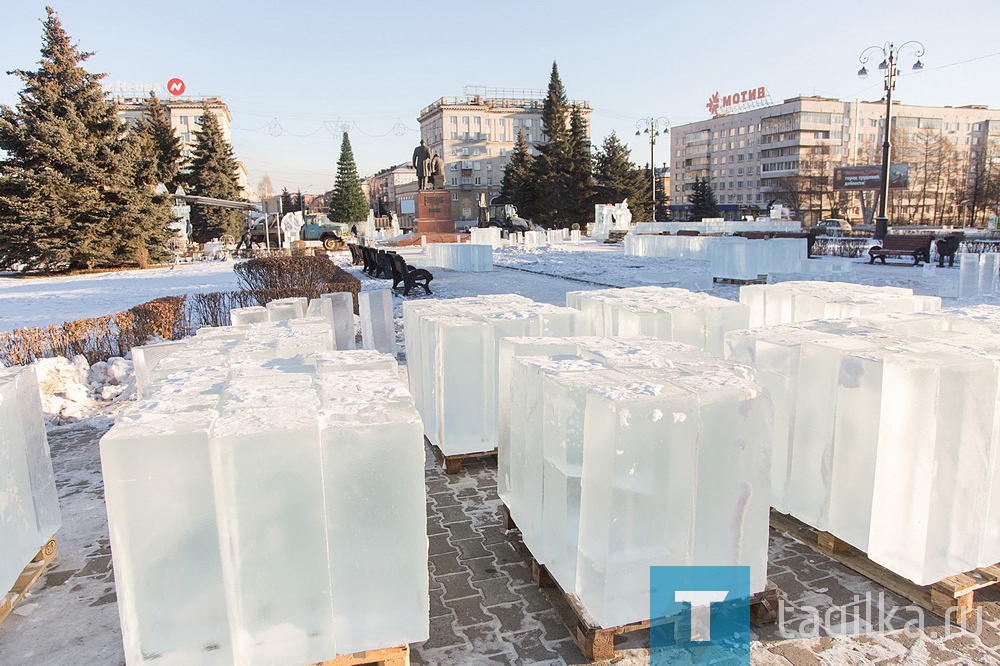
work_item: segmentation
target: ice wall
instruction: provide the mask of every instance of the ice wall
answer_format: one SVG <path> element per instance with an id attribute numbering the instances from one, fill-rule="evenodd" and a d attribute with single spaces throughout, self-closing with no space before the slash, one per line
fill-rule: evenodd
<path id="1" fill-rule="evenodd" d="M 748 285 L 740 287 L 740 302 L 750 308 L 750 327 L 781 325 L 823 319 L 841 319 L 871 314 L 933 312 L 941 309 L 940 297 L 915 295 L 910 288 L 894 287 L 879 287 L 849 283 L 817 281 L 792 281 L 775 284 L 761 285 Z"/>
<path id="2" fill-rule="evenodd" d="M 533 556 L 545 565 L 564 589 L 575 594 L 600 626 L 613 626 L 649 618 L 649 566 L 654 565 L 750 565 L 752 592 L 762 591 L 766 583 L 771 405 L 745 366 L 714 358 L 693 346 L 650 338 L 588 338 L 507 338 L 501 346 L 500 373 L 510 384 L 500 409 L 501 429 L 498 488 Z"/>
<path id="3" fill-rule="evenodd" d="M 428 637 L 427 545 L 421 425 L 408 390 L 400 381 L 394 357 L 371 350 L 334 351 L 332 324 L 326 316 L 249 325 L 238 340 L 219 340 L 223 330 L 187 339 L 156 364 L 146 399 L 127 407 L 101 442 L 102 465 L 123 636 L 128 664 L 304 664 L 329 660 L 338 655 L 422 641 Z"/>
<path id="4" fill-rule="evenodd" d="M 487 272 L 493 270 L 492 246 L 472 243 L 434 243 L 427 246 L 427 257 L 431 265 L 435 267 L 465 272 Z"/>
<path id="5" fill-rule="evenodd" d="M 538 303 L 514 294 L 504 294 L 455 299 L 407 301 L 402 305 L 407 352 L 407 367 L 411 391 L 423 422 L 425 436 L 447 455 L 486 451 L 496 448 L 498 439 L 498 364 L 500 339 L 511 336 L 563 336 L 576 334 L 580 313 L 572 309 Z"/>
<path id="6" fill-rule="evenodd" d="M 998 389 L 1000 338 L 983 323 L 965 318 L 957 311 L 946 310 L 936 313 L 878 313 L 837 321 L 814 321 L 735 332 L 728 337 L 728 357 L 756 365 L 759 382 L 769 391 L 775 406 L 774 455 L 772 461 L 772 502 L 774 507 L 861 549 L 875 562 L 923 586 L 1000 560 L 1000 393 Z"/>
<path id="7" fill-rule="evenodd" d="M 34 368 L 16 366 L 11 368 L 0 368 L 0 481 L 0 595 L 10 591 L 24 568 L 61 526 L 57 492 L 46 435 L 39 391 Z"/>
<path id="8" fill-rule="evenodd" d="M 602 336 L 648 336 L 687 343 L 720 357 L 724 354 L 724 340 L 726 332 L 746 328 L 749 321 L 749 310 L 747 306 L 699 292 L 676 288 L 650 286 L 622 289 L 610 289 L 567 293 L 567 306 L 581 310 L 583 317 L 582 334 Z"/>

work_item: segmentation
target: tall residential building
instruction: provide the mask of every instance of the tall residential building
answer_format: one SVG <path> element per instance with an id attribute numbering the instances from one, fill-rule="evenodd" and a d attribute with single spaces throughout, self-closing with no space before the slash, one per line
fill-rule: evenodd
<path id="1" fill-rule="evenodd" d="M 221 97 L 173 97 L 160 100 L 167 120 L 181 142 L 182 160 L 190 160 L 196 135 L 202 122 L 203 107 L 207 106 L 210 112 L 217 117 L 224 139 L 231 144 L 231 116 L 228 107 Z M 149 101 L 149 96 L 143 97 L 115 97 L 114 101 L 117 106 L 119 118 L 127 121 L 133 126 L 142 118 Z M 252 195 L 247 169 L 244 164 L 238 161 L 238 183 L 246 195 Z"/>
<path id="2" fill-rule="evenodd" d="M 545 142 L 547 138 L 542 131 L 542 113 L 545 93 L 541 91 L 484 90 L 486 94 L 459 98 L 443 97 L 421 110 L 418 117 L 421 135 L 431 152 L 441 155 L 445 165 L 445 189 L 452 200 L 452 212 L 456 221 L 469 223 L 476 220 L 480 194 L 486 193 L 487 203 L 499 195 L 504 172 L 517 139 L 518 132 L 522 132 L 529 146 Z M 590 104 L 586 101 L 574 101 L 569 104 L 579 106 L 586 122 L 589 139 Z"/>
<path id="3" fill-rule="evenodd" d="M 773 105 L 671 128 L 671 211 L 681 217 L 689 207 L 686 201 L 697 178 L 709 178 L 724 214 L 731 219 L 774 202 L 785 203 L 807 224 L 826 217 L 845 217 L 858 223 L 863 218 L 861 197 L 856 193 L 833 192 L 832 177 L 835 166 L 880 165 L 884 132 L 885 101 L 849 102 L 819 97 L 795 97 Z M 909 189 L 890 191 L 888 217 L 895 224 L 954 224 L 970 217 L 969 192 L 983 159 L 996 158 L 1000 143 L 1000 111 L 981 106 L 945 107 L 916 106 L 893 103 L 891 162 L 909 164 Z M 868 192 L 864 204 L 869 214 L 874 204 L 874 192 Z"/>

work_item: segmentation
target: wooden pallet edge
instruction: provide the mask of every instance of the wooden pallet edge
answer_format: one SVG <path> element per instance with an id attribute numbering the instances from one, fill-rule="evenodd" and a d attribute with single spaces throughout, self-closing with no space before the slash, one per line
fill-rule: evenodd
<path id="1" fill-rule="evenodd" d="M 792 516 L 772 510 L 770 514 L 771 527 L 828 556 L 844 566 L 944 619 L 965 622 L 973 610 L 975 591 L 1000 583 L 1000 564 L 976 569 L 969 572 L 948 577 L 934 584 L 922 586 L 874 562 L 864 553 L 831 535 L 808 526 Z M 832 543 L 834 548 L 826 547 Z"/>
<path id="2" fill-rule="evenodd" d="M 685 626 L 683 616 L 642 620 L 631 623 L 609 627 L 601 627 L 585 608 L 577 595 L 566 592 L 545 566 L 537 561 L 520 539 L 518 548 L 530 568 L 534 582 L 539 588 L 551 587 L 563 603 L 554 605 L 554 609 L 569 632 L 581 653 L 590 661 L 611 660 L 615 657 L 614 637 L 655 627 L 669 627 L 677 640 Z M 750 604 L 750 621 L 755 627 L 776 623 L 779 614 L 780 590 L 776 584 L 768 580 L 765 590 L 751 596 Z"/>
<path id="3" fill-rule="evenodd" d="M 463 460 L 474 459 L 495 456 L 499 453 L 496 447 L 491 450 L 459 454 L 447 455 L 435 444 L 428 439 L 426 435 L 424 437 L 425 444 L 430 447 L 435 457 L 444 468 L 447 474 L 454 474 L 461 472 Z"/>
<path id="4" fill-rule="evenodd" d="M 382 666 L 410 666 L 410 645 L 404 645 L 396 647 L 371 650 L 345 655 L 341 655 L 332 660 L 314 663 L 308 666 L 359 666 L 371 664 L 376 664 Z"/>
<path id="5" fill-rule="evenodd" d="M 57 547 L 56 540 L 52 536 L 39 550 L 31 562 L 27 564 L 10 591 L 0 599 L 0 623 L 4 622 L 17 606 L 23 600 L 27 593 L 57 555 Z"/>

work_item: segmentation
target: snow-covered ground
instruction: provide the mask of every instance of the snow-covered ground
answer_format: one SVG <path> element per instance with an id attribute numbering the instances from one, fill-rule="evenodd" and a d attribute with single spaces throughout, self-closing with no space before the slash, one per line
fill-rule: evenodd
<path id="1" fill-rule="evenodd" d="M 160 297 L 205 292 L 232 290 L 236 288 L 236 277 L 232 262 L 216 261 L 205 261 L 145 270 L 134 270 L 50 278 L 28 278 L 0 277 L 0 331 L 62 323 L 82 318 L 108 315 Z"/>
<path id="2" fill-rule="evenodd" d="M 97 441 L 120 408 L 135 394 L 130 361 L 118 359 L 89 368 L 78 359 L 44 361 L 39 373 L 44 392 L 55 468 L 60 487 L 64 525 L 58 535 L 61 551 L 55 567 L 42 584 L 4 625 L 0 625 L 0 664 L 91 664 L 119 666 L 123 661 L 111 573 Z M 626 256 L 621 247 L 589 242 L 546 248 L 504 248 L 493 253 L 497 269 L 487 273 L 463 273 L 434 269 L 433 298 L 452 298 L 481 294 L 517 293 L 541 302 L 564 305 L 567 291 L 666 283 L 679 276 L 706 282 L 712 294 L 731 299 L 738 299 L 738 286 L 711 284 L 707 263 Z M 168 268 L 70 277 L 31 279 L 0 278 L 0 330 L 57 323 L 78 318 L 109 314 L 160 296 L 233 289 L 236 285 L 232 262 L 205 262 Z M 859 258 L 846 280 L 865 284 L 905 286 L 923 294 L 937 294 L 941 280 L 957 277 L 958 267 L 931 274 L 901 262 L 885 266 L 868 266 Z M 350 267 L 347 253 L 337 253 L 332 260 L 360 276 L 364 289 L 387 289 L 387 281 L 371 279 Z M 400 248 L 408 263 L 422 268 L 427 266 L 421 247 Z M 402 297 L 393 296 L 398 338 L 402 346 L 401 311 Z M 976 301 L 946 299 L 945 305 L 970 305 Z M 426 298 L 418 287 L 411 298 Z M 76 445 L 81 440 L 92 443 L 87 448 Z M 810 654 L 811 663 L 822 663 Z"/>

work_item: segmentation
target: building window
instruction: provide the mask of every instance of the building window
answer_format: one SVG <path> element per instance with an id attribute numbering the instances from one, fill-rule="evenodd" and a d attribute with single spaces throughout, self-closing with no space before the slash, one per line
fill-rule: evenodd
<path id="1" fill-rule="evenodd" d="M 477 185 L 481 185 L 481 178 L 479 177 L 475 177 L 474 180 L 474 184 Z"/>
<path id="2" fill-rule="evenodd" d="M 487 171 L 488 171 L 492 170 L 493 166 L 494 165 L 490 162 L 487 162 L 485 167 Z"/>
<path id="3" fill-rule="evenodd" d="M 520 119 L 515 118 L 512 122 L 514 128 L 519 127 L 520 127 Z"/>
<path id="4" fill-rule="evenodd" d="M 456 132 L 450 132 L 450 139 L 455 140 L 457 140 L 458 136 L 458 133 Z"/>
<path id="5" fill-rule="evenodd" d="M 189 123 L 189 117 L 187 116 L 180 116 L 180 124 L 184 125 L 188 125 Z"/>
<path id="6" fill-rule="evenodd" d="M 486 184 L 488 185 L 492 185 L 493 183 L 493 178 L 488 176 L 486 180 Z"/>
<path id="7" fill-rule="evenodd" d="M 469 156 L 469 148 L 465 147 L 463 148 L 462 149 L 462 153 L 460 153 L 464 156 Z"/>
<path id="8" fill-rule="evenodd" d="M 498 121 L 498 125 L 501 127 L 505 127 L 506 123 L 506 119 L 502 118 L 499 118 Z"/>
<path id="9" fill-rule="evenodd" d="M 529 119 L 525 119 L 524 124 L 525 127 L 528 128 L 532 127 L 532 121 L 529 117 Z"/>
<path id="10" fill-rule="evenodd" d="M 188 132 L 184 132 L 182 133 L 181 134 L 181 140 L 186 143 L 190 142 L 190 135 Z"/>
<path id="11" fill-rule="evenodd" d="M 499 141 L 502 142 L 506 142 L 507 140 L 506 134 L 504 133 L 500 133 L 499 136 Z"/>
<path id="12" fill-rule="evenodd" d="M 480 148 L 475 148 L 473 151 L 473 155 L 477 156 L 480 155 L 481 151 Z"/>
<path id="13" fill-rule="evenodd" d="M 490 118 L 486 118 L 485 120 L 485 124 L 486 126 L 490 126 L 491 124 L 491 120 Z"/>
<path id="14" fill-rule="evenodd" d="M 469 124 L 469 117 L 465 116 L 463 117 L 462 118 L 462 124 L 467 125 Z"/>
<path id="15" fill-rule="evenodd" d="M 451 150 L 450 154 L 452 155 L 456 155 L 458 154 L 458 150 L 456 147 L 452 147 Z"/>
<path id="16" fill-rule="evenodd" d="M 532 135 L 531 133 L 527 133 L 525 136 L 525 141 L 530 143 L 531 141 L 532 143 Z"/>
<path id="17" fill-rule="evenodd" d="M 499 150 L 499 156 L 503 157 L 507 155 L 507 150 L 503 148 L 502 148 L 500 149 Z"/>
<path id="18" fill-rule="evenodd" d="M 477 116 L 473 118 L 473 124 L 478 125 L 482 124 L 481 123 L 481 118 Z"/>
<path id="19" fill-rule="evenodd" d="M 456 203 L 459 199 L 458 193 L 453 191 L 451 195 L 451 200 Z M 453 184 L 455 184 L 454 179 L 453 180 Z"/>
<path id="20" fill-rule="evenodd" d="M 457 185 L 458 183 L 458 179 L 454 176 L 451 180 L 451 184 L 453 185 Z M 457 193 L 453 193 L 453 199 L 451 200 L 456 201 L 457 199 Z"/>
<path id="21" fill-rule="evenodd" d="M 459 166 L 459 164 L 458 162 L 454 162 L 450 164 L 450 169 L 453 170 L 458 170 Z"/>
<path id="22" fill-rule="evenodd" d="M 481 170 L 481 163 L 478 161 L 477 161 L 473 163 L 473 170 Z"/>
<path id="23" fill-rule="evenodd" d="M 449 124 L 457 124 L 457 117 L 455 116 L 450 116 L 448 120 L 449 120 Z"/>

